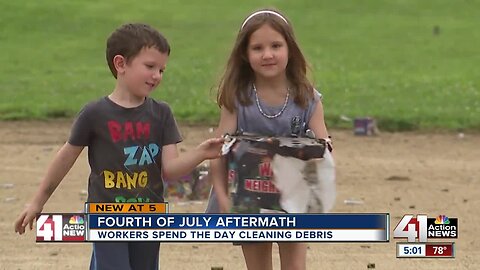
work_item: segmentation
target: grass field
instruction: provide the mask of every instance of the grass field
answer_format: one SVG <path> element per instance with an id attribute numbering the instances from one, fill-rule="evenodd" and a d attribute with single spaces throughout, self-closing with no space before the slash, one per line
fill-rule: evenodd
<path id="1" fill-rule="evenodd" d="M 0 17 L 1 28 L 0 33 L 0 119 L 36 119 L 56 117 L 72 117 L 87 102 L 109 93 L 115 83 L 104 60 L 105 40 L 112 30 L 126 22 L 146 22 L 156 27 L 168 37 L 173 49 L 163 83 L 153 96 L 171 104 L 178 120 L 197 123 L 216 123 L 218 110 L 214 102 L 216 84 L 243 18 L 256 8 L 273 6 L 283 11 L 292 21 L 299 42 L 312 67 L 312 78 L 324 96 L 325 112 L 329 127 L 351 126 L 339 118 L 343 115 L 350 117 L 373 116 L 379 120 L 381 130 L 438 129 L 456 130 L 463 129 L 480 130 L 480 55 L 477 48 L 480 41 L 478 18 L 480 2 L 472 0 L 405 1 L 279 1 L 215 1 L 155 1 L 149 0 L 138 2 L 122 0 L 118 1 L 11 1 L 1 0 Z"/>

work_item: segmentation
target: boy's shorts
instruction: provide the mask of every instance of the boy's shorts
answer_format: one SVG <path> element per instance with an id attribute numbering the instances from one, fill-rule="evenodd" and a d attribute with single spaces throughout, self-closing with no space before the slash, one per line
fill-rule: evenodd
<path id="1" fill-rule="evenodd" d="M 90 266 L 90 270 L 159 270 L 159 256 L 160 242 L 95 242 L 93 245 L 93 249 Z"/>

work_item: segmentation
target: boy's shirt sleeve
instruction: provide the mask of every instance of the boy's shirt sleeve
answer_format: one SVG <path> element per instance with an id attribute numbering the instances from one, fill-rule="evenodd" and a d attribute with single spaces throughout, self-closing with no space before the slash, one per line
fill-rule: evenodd
<path id="1" fill-rule="evenodd" d="M 172 112 L 169 106 L 165 104 L 166 109 L 165 110 L 165 117 L 164 121 L 165 125 L 163 129 L 163 141 L 162 145 L 176 144 L 182 141 L 182 138 L 178 129 L 178 127 Z"/>
<path id="2" fill-rule="evenodd" d="M 88 146 L 90 142 L 90 139 L 93 122 L 92 121 L 92 111 L 91 106 L 87 105 L 82 108 L 82 109 L 77 115 L 72 126 L 70 136 L 68 140 L 68 143 L 75 146 Z"/>

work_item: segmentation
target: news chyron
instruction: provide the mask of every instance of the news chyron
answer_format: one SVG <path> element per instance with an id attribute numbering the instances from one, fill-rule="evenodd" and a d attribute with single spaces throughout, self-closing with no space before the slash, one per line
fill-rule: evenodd
<path id="1" fill-rule="evenodd" d="M 87 225 L 86 223 L 87 219 L 85 214 L 72 213 L 68 214 L 57 214 L 59 213 L 51 214 L 43 213 L 38 215 L 36 221 L 36 242 L 84 242 L 86 239 L 86 229 Z"/>

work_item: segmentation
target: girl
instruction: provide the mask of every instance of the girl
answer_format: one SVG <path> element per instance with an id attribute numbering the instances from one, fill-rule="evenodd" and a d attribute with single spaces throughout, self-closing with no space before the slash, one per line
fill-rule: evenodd
<path id="1" fill-rule="evenodd" d="M 307 63 L 297 43 L 290 23 L 285 16 L 274 10 L 260 10 L 251 14 L 243 21 L 218 89 L 217 100 L 221 113 L 219 125 L 215 136 L 220 136 L 226 133 L 232 134 L 239 131 L 264 135 L 287 136 L 294 134 L 298 136 L 304 136 L 307 128 L 313 131 L 317 138 L 327 138 L 328 134 L 325 125 L 321 96 L 306 77 Z M 226 159 L 222 158 L 212 161 L 211 168 L 211 175 L 215 192 L 212 196 L 206 212 L 217 212 L 228 213 L 230 209 L 230 200 L 227 193 Z M 272 243 L 243 243 L 242 248 L 248 270 L 265 269 L 272 269 Z M 306 253 L 307 247 L 305 243 L 278 243 L 281 262 L 281 269 L 306 269 Z"/>

